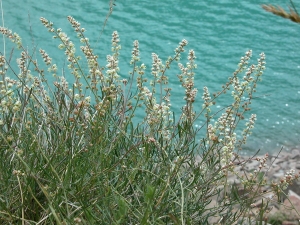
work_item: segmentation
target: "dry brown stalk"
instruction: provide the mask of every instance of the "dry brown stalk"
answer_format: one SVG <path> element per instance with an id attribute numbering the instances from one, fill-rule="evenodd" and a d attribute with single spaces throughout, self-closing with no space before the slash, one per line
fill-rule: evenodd
<path id="1" fill-rule="evenodd" d="M 274 14 L 290 20 L 297 23 L 300 23 L 300 17 L 298 13 L 293 9 L 290 6 L 289 8 L 290 12 L 286 12 L 283 8 L 279 6 L 267 5 L 262 5 L 262 8 L 265 10 Z"/>

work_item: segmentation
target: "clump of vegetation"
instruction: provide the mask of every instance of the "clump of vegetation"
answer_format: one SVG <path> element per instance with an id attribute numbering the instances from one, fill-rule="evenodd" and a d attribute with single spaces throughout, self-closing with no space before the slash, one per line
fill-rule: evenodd
<path id="1" fill-rule="evenodd" d="M 247 164 L 247 160 L 241 160 L 239 154 L 251 133 L 256 119 L 256 114 L 248 115 L 256 89 L 265 68 L 265 55 L 261 53 L 256 64 L 250 64 L 252 52 L 248 51 L 241 59 L 236 70 L 218 93 L 210 94 L 208 87 L 203 88 L 202 99 L 196 98 L 198 91 L 194 82 L 196 53 L 192 50 L 188 51 L 186 64 L 182 59 L 188 42 L 184 39 L 180 42 L 173 55 L 164 62 L 156 53 L 152 54 L 151 74 L 146 70 L 146 66 L 140 62 L 139 42 L 134 40 L 130 63 L 132 67 L 129 79 L 122 79 L 119 74 L 120 37 L 116 31 L 112 34 L 112 53 L 107 56 L 107 63 L 105 67 L 99 64 L 88 38 L 84 36 L 85 29 L 70 15 L 68 20 L 82 43 L 81 49 L 89 68 L 84 69 L 81 58 L 76 52 L 74 44 L 63 30 L 54 27 L 53 23 L 41 17 L 42 24 L 60 41 L 59 48 L 63 50 L 68 62 L 68 74 L 59 74 L 57 66 L 43 49 L 38 50 L 46 66 L 41 66 L 39 60 L 32 58 L 32 54 L 24 48 L 20 37 L 7 28 L 1 27 L 0 32 L 17 45 L 20 50 L 20 57 L 17 62 L 19 71 L 15 72 L 4 55 L 0 55 L 0 191 L 0 217 L 3 224 L 204 224 L 232 224 L 250 221 L 263 221 L 268 209 L 268 198 L 257 211 L 253 203 L 262 197 L 261 187 L 268 184 L 261 176 L 261 171 L 266 165 L 266 156 L 258 159 L 261 165 L 250 174 L 237 172 L 235 166 Z M 183 88 L 182 93 L 185 103 L 182 107 L 182 115 L 174 115 L 171 109 L 171 98 L 172 90 L 168 86 L 168 70 L 177 61 L 179 72 L 178 78 Z M 231 93 L 232 103 L 220 112 L 213 112 L 212 107 L 220 96 Z M 230 174 L 235 174 L 242 184 L 243 192 L 229 182 L 228 178 Z M 295 178 L 294 174 L 287 182 L 276 184 L 274 194 L 279 195 L 282 189 Z M 236 133 L 237 124 L 246 119 L 245 127 L 239 140 Z M 194 127 L 195 122 L 200 118 L 206 118 L 201 127 Z M 138 120 L 135 115 L 137 111 L 144 112 L 144 119 Z M 199 139 L 197 135 L 203 128 L 206 134 Z M 54 83 L 48 81 L 48 76 L 54 76 Z M 70 83 L 66 78 L 71 76 L 74 82 Z"/>

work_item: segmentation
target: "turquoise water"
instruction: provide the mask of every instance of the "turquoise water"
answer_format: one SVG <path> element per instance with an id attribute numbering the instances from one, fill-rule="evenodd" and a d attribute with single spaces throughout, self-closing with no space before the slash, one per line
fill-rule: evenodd
<path id="1" fill-rule="evenodd" d="M 272 15 L 261 9 L 260 5 L 269 2 L 258 0 L 249 0 L 189 1 L 178 0 L 150 1 L 118 1 L 102 35 L 99 42 L 97 42 L 104 21 L 109 9 L 107 1 L 92 0 L 80 1 L 71 0 L 63 2 L 58 0 L 36 1 L 32 0 L 16 1 L 3 1 L 5 26 L 20 34 L 30 50 L 34 46 L 45 49 L 61 69 L 64 65 L 63 54 L 57 47 L 58 44 L 41 24 L 39 18 L 44 17 L 54 22 L 55 26 L 61 28 L 75 39 L 74 33 L 66 18 L 70 14 L 88 31 L 86 33 L 100 58 L 100 62 L 105 66 L 105 56 L 110 53 L 110 46 L 111 34 L 115 29 L 119 33 L 122 46 L 120 63 L 121 75 L 126 78 L 130 69 L 129 65 L 132 43 L 136 38 L 140 43 L 141 59 L 148 66 L 148 75 L 151 67 L 151 53 L 155 52 L 164 60 L 173 53 L 179 42 L 184 38 L 189 41 L 188 49 L 195 49 L 198 67 L 195 80 L 199 90 L 197 104 L 201 107 L 202 86 L 208 86 L 211 92 L 217 91 L 235 69 L 240 57 L 249 49 L 253 50 L 253 64 L 262 51 L 266 54 L 267 68 L 264 74 L 263 80 L 258 87 L 257 96 L 261 96 L 252 107 L 258 118 L 255 128 L 247 146 L 248 151 L 259 149 L 263 152 L 278 152 L 281 146 L 290 149 L 300 144 L 300 35 L 300 25 Z M 182 97 L 184 92 L 180 87 L 176 76 L 179 71 L 174 63 L 173 70 L 169 70 L 170 84 L 173 89 L 172 101 L 175 112 L 179 113 L 183 103 Z M 272 0 L 271 4 L 286 6 L 290 1 Z M 216 107 L 224 107 L 227 102 L 218 102 Z"/>

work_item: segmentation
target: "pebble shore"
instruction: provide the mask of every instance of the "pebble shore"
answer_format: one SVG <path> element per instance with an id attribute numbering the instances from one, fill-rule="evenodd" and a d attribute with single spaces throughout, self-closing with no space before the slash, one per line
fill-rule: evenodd
<path id="1" fill-rule="evenodd" d="M 274 220 L 281 221 L 281 225 L 300 225 L 300 179 L 298 178 L 290 185 L 289 185 L 285 191 L 285 195 L 282 195 L 280 204 L 274 198 L 274 194 L 272 191 L 271 186 L 265 185 L 261 191 L 261 195 L 254 204 L 253 212 L 259 210 L 261 205 L 262 199 L 271 199 L 269 206 L 270 212 L 266 216 Z M 267 181 L 267 184 L 280 182 L 285 176 L 287 172 L 292 171 L 296 174 L 300 175 L 300 148 L 294 148 L 289 151 L 281 151 L 280 154 L 274 155 L 268 154 L 268 156 L 264 167 L 259 171 L 264 173 L 264 177 Z M 261 159 L 266 157 L 266 155 L 258 155 L 253 157 L 249 156 L 241 156 L 239 162 L 245 162 L 235 167 L 235 171 L 239 174 L 247 173 L 248 174 L 253 173 L 254 170 L 258 170 L 261 163 L 257 158 Z M 235 185 L 243 192 L 241 182 L 236 175 L 232 174 L 228 176 L 228 182 Z M 217 199 L 213 199 L 210 206 L 217 204 Z M 217 224 L 218 219 L 211 221 L 211 224 Z"/>
<path id="2" fill-rule="evenodd" d="M 282 225 L 300 225 L 300 179 L 296 179 L 291 185 L 289 185 L 285 191 L 286 196 L 283 195 L 281 203 L 277 203 L 277 201 L 270 201 L 270 205 L 271 210 L 267 217 L 277 218 L 282 221 Z M 268 158 L 266 162 L 266 167 L 262 171 L 266 174 L 264 176 L 268 183 L 273 182 L 278 183 L 285 176 L 287 172 L 292 171 L 296 174 L 300 174 L 300 148 L 295 148 L 288 151 L 282 151 L 277 155 L 272 155 L 268 154 Z M 259 156 L 256 156 L 249 161 L 249 157 L 242 157 L 242 160 L 248 160 L 247 163 L 242 166 L 236 168 L 239 172 L 246 171 L 250 173 L 254 170 L 259 168 L 260 162 L 255 159 L 256 157 L 261 158 L 266 157 L 263 155 Z M 270 186 L 266 186 L 263 191 L 267 193 L 262 197 L 271 199 L 273 196 Z M 233 174 L 229 179 L 231 183 L 239 183 L 239 181 Z M 258 199 L 256 203 L 254 203 L 255 207 L 259 208 L 262 199 Z"/>

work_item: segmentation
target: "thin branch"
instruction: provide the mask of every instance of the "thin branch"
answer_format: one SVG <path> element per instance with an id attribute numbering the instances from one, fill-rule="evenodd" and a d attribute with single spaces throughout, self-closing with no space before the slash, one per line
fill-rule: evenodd
<path id="1" fill-rule="evenodd" d="M 97 42 L 98 43 L 104 31 L 104 29 L 107 23 L 108 19 L 111 15 L 113 11 L 114 6 L 116 6 L 115 1 L 116 0 L 110 0 L 109 5 L 109 11 L 107 15 L 103 24 L 102 29 L 101 31 L 98 39 Z"/>

